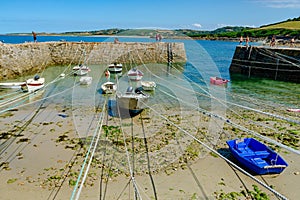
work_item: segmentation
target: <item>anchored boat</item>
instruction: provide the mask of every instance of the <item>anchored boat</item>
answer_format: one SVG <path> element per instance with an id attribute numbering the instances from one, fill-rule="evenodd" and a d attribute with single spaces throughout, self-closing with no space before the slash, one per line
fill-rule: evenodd
<path id="1" fill-rule="evenodd" d="M 229 82 L 229 80 L 218 77 L 210 77 L 210 83 L 216 85 L 220 85 L 225 84 Z"/>
<path id="2" fill-rule="evenodd" d="M 128 87 L 127 91 L 123 94 L 119 92 L 117 92 L 116 97 L 116 99 L 118 107 L 124 110 L 128 110 L 131 113 L 138 113 L 142 111 L 146 106 L 145 104 L 147 103 L 150 96 L 148 94 L 144 94 L 142 91 L 138 90 L 136 90 L 134 91 L 132 87 Z"/>
<path id="3" fill-rule="evenodd" d="M 30 92 L 28 93 L 34 92 L 38 90 L 39 90 L 44 87 L 45 78 L 40 78 L 39 75 L 35 75 L 34 78 L 31 78 L 27 80 L 21 85 L 21 90 L 24 92 Z"/>
<path id="4" fill-rule="evenodd" d="M 123 67 L 121 63 L 112 63 L 114 64 L 110 64 L 108 67 L 108 70 L 113 73 L 117 73 L 122 72 L 122 69 Z"/>
<path id="5" fill-rule="evenodd" d="M 141 81 L 141 85 L 144 90 L 149 91 L 154 91 L 156 87 L 156 83 L 152 81 Z"/>
<path id="6" fill-rule="evenodd" d="M 82 76 L 87 74 L 90 70 L 90 68 L 84 65 L 80 64 L 78 65 L 73 67 L 73 74 L 75 75 Z"/>
<path id="7" fill-rule="evenodd" d="M 107 81 L 109 82 L 106 82 L 101 85 L 102 93 L 107 94 L 111 94 L 116 92 L 117 87 L 115 83 L 111 82 Z"/>
<path id="8" fill-rule="evenodd" d="M 253 138 L 246 138 L 242 139 L 229 140 L 226 142 L 232 154 L 242 166 L 246 168 L 250 171 L 254 173 L 259 175 L 268 174 L 277 174 L 282 172 L 288 165 L 286 161 L 277 153 L 273 150 L 264 144 Z"/>
<path id="9" fill-rule="evenodd" d="M 86 76 L 82 77 L 80 79 L 80 84 L 83 85 L 90 85 L 92 82 L 92 77 Z"/>
<path id="10" fill-rule="evenodd" d="M 143 75 L 144 75 L 142 71 L 141 71 L 136 68 L 133 68 L 129 70 L 127 74 L 130 80 L 134 81 L 138 81 L 142 79 Z"/>
<path id="11" fill-rule="evenodd" d="M 5 83 L 0 83 L 0 88 L 11 89 L 19 89 L 21 88 L 21 84 L 22 85 L 26 82 L 7 82 Z"/>

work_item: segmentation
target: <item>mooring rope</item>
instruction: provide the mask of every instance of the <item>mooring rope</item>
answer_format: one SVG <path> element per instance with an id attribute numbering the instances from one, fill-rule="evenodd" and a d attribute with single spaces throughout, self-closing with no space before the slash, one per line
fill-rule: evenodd
<path id="1" fill-rule="evenodd" d="M 233 166 L 241 172 L 255 181 L 267 189 L 278 197 L 282 199 L 287 200 L 288 198 L 283 195 L 275 190 L 274 189 L 263 182 L 259 180 L 248 172 L 243 169 L 225 157 L 217 151 L 209 146 L 184 129 L 168 119 L 168 118 L 162 115 L 157 111 L 151 107 L 143 103 L 146 106 L 155 113 L 156 113 L 157 116 L 159 116 L 167 121 L 171 124 L 176 127 L 181 131 L 196 141 L 210 151 L 214 153 L 231 165 Z"/>
<path id="2" fill-rule="evenodd" d="M 88 150 L 87 152 L 83 163 L 79 174 L 75 185 L 70 199 L 73 200 L 74 198 L 77 200 L 79 199 L 82 188 L 85 182 L 86 177 L 90 167 L 90 165 L 92 161 L 100 136 L 102 128 L 102 125 L 105 117 L 104 116 L 104 112 L 106 104 L 106 101 L 105 101 L 103 106 L 100 118 L 98 122 L 97 128 L 96 128 L 92 139 Z M 85 165 L 87 165 L 84 175 L 83 174 L 83 170 L 85 169 Z M 81 181 L 81 182 L 80 186 L 79 186 L 80 179 Z M 82 181 L 81 178 L 82 174 L 83 176 Z M 78 187 L 78 192 L 76 193 L 77 189 Z M 89 161 L 87 164 L 88 159 L 89 157 Z"/>
<path id="3" fill-rule="evenodd" d="M 154 180 L 152 176 L 151 167 L 150 163 L 149 152 L 148 147 L 147 140 L 145 132 L 144 124 L 143 122 L 142 113 L 140 113 L 141 124 L 142 126 L 142 130 L 144 138 L 145 149 L 146 153 L 147 162 L 148 172 L 151 182 L 152 186 L 155 199 L 156 200 L 158 199 L 155 185 Z"/>
<path id="4" fill-rule="evenodd" d="M 206 110 L 199 107 L 197 107 L 187 102 L 183 101 L 183 100 L 168 93 L 160 89 L 163 93 L 170 97 L 182 102 L 200 111 L 204 114 L 210 117 L 214 117 L 222 120 L 228 124 L 229 124 L 235 127 L 248 133 L 258 137 L 265 141 L 279 146 L 291 152 L 293 152 L 299 155 L 300 155 L 300 151 L 292 148 L 288 146 L 271 139 L 258 133 L 248 129 L 236 123 L 230 121 L 230 120 L 223 117 L 217 114 L 212 113 Z"/>

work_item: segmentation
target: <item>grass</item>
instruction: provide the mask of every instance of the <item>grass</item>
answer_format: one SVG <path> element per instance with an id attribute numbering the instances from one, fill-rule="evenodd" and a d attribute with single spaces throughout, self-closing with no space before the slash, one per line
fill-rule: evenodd
<path id="1" fill-rule="evenodd" d="M 277 24 L 264 27 L 260 28 L 261 29 L 285 29 L 296 30 L 300 30 L 300 21 L 287 21 L 289 22 L 285 22 Z"/>

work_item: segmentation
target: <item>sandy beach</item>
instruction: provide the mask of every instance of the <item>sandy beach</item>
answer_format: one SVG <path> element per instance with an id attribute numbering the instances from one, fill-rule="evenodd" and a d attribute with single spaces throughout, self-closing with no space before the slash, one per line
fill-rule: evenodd
<path id="1" fill-rule="evenodd" d="M 192 109 L 184 109 L 180 110 L 170 107 L 160 107 L 160 105 L 152 105 L 171 121 L 164 120 L 154 112 L 149 109 L 144 110 L 142 114 L 133 118 L 122 119 L 105 115 L 99 142 L 88 174 L 80 195 L 80 199 L 135 199 L 135 195 L 139 195 L 143 199 L 155 199 L 155 190 L 158 199 L 221 199 L 222 195 L 236 193 L 236 199 L 246 199 L 242 191 L 253 191 L 254 184 L 271 199 L 277 199 L 274 195 L 256 182 L 231 166 L 221 158 L 210 152 L 171 123 L 173 123 L 192 134 L 204 143 L 209 144 L 228 159 L 233 160 L 224 141 L 231 138 L 250 136 L 230 126 Z M 98 132 L 97 127 L 101 114 L 101 106 L 96 109 L 92 107 L 76 107 L 68 105 L 42 104 L 38 103 L 1 114 L 1 181 L 0 185 L 1 199 L 70 199 L 93 135 Z M 283 173 L 279 175 L 254 176 L 264 182 L 289 199 L 295 199 L 299 198 L 300 170 L 300 157 L 283 149 L 276 148 L 289 164 Z M 300 129 L 299 125 L 287 122 L 250 111 L 239 110 L 245 117 L 275 128 L 285 127 L 285 131 Z M 234 113 L 227 111 L 227 117 L 250 129 L 269 135 L 274 134 L 270 129 L 264 129 L 242 120 Z M 132 169 L 138 192 L 134 192 L 133 182 L 130 176 Z M 286 116 L 291 116 L 297 119 L 300 114 L 284 112 Z M 147 151 L 150 160 L 150 174 L 148 168 Z M 78 137 L 86 130 L 86 137 Z M 210 134 L 210 129 L 215 130 L 214 134 Z M 146 136 L 147 147 L 146 149 L 144 136 Z M 151 181 L 151 173 L 154 186 Z"/>

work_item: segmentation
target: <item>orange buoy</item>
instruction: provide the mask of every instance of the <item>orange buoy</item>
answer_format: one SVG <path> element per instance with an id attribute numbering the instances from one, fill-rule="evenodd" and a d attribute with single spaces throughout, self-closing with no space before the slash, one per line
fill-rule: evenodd
<path id="1" fill-rule="evenodd" d="M 110 77 L 110 73 L 107 69 L 105 72 L 105 77 L 108 78 Z"/>

